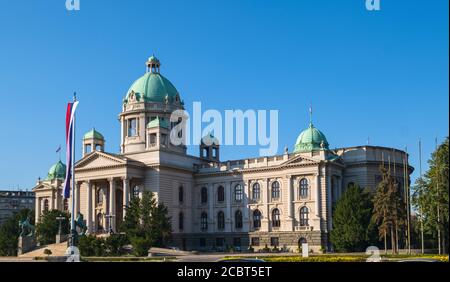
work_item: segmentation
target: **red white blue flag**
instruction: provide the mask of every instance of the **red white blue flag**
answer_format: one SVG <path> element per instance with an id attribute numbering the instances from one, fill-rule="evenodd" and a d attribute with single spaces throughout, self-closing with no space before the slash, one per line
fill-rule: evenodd
<path id="1" fill-rule="evenodd" d="M 74 103 L 69 102 L 67 106 L 66 117 L 66 175 L 64 185 L 64 198 L 70 198 L 70 192 L 72 172 L 72 159 L 74 156 L 72 155 L 73 149 L 74 144 L 72 139 L 74 128 L 74 119 L 75 111 L 78 105 L 78 101 L 72 102 Z"/>

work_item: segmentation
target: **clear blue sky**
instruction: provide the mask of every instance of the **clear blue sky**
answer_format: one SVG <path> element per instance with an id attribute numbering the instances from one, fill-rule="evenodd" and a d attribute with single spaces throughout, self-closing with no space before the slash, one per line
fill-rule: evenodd
<path id="1" fill-rule="evenodd" d="M 449 104 L 448 61 L 448 1 L 381 0 L 382 9 L 378 13 L 365 10 L 365 0 L 255 1 L 246 0 L 206 1 L 157 1 L 81 0 L 81 10 L 76 12 L 65 11 L 65 0 L 20 0 L 12 1 L 0 0 L 0 125 L 2 153 L 0 159 L 0 189 L 33 187 L 38 176 L 45 177 L 49 167 L 59 159 L 55 151 L 59 144 L 64 144 L 64 126 L 65 104 L 76 90 L 80 101 L 77 122 L 78 136 L 94 126 L 105 135 L 107 151 L 118 152 L 120 139 L 118 116 L 121 109 L 121 101 L 132 82 L 144 73 L 146 59 L 154 52 L 162 62 L 161 72 L 174 83 L 189 108 L 193 101 L 202 101 L 204 107 L 219 109 L 276 109 L 280 111 L 279 154 L 287 144 L 291 150 L 296 137 L 308 125 L 308 104 L 313 103 L 315 125 L 325 133 L 332 148 L 365 144 L 369 135 L 371 145 L 390 146 L 403 149 L 406 145 L 411 153 L 411 164 L 418 169 L 418 138 L 422 137 L 424 158 L 428 158 L 434 147 L 435 135 L 441 142 L 448 133 Z M 222 159 L 234 159 L 258 155 L 258 147 L 226 148 L 222 149 Z M 79 138 L 76 149 L 82 149 Z"/>

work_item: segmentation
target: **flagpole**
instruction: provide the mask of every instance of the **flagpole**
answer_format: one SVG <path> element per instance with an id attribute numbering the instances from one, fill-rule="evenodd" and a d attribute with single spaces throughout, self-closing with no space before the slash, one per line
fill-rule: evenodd
<path id="1" fill-rule="evenodd" d="M 75 238 L 74 238 L 76 233 L 75 220 L 75 195 L 76 197 L 75 188 L 76 190 L 75 181 L 74 167 L 75 149 L 75 111 L 73 117 L 72 140 L 71 165 L 72 187 L 72 201 L 71 222 L 71 246 L 75 246 Z M 76 91 L 73 98 L 75 104 L 76 101 Z"/>
<path id="2" fill-rule="evenodd" d="M 423 213 L 421 200 L 420 199 L 419 204 L 420 220 L 421 238 L 421 253 L 424 254 L 424 236 L 423 217 Z M 422 151 L 421 140 L 419 137 L 419 169 L 421 185 L 422 185 Z M 421 189 L 420 192 L 423 188 L 423 187 L 419 188 Z"/>

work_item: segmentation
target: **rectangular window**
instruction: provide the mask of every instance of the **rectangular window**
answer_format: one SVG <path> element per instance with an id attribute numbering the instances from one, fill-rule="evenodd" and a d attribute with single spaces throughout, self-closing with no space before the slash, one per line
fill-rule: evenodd
<path id="1" fill-rule="evenodd" d="M 272 237 L 270 238 L 271 246 L 279 246 L 279 238 L 277 237 Z"/>
<path id="2" fill-rule="evenodd" d="M 239 237 L 235 237 L 237 238 L 233 238 L 233 246 L 236 247 L 241 247 L 241 238 Z"/>
<path id="3" fill-rule="evenodd" d="M 259 246 L 260 244 L 260 238 L 258 237 L 252 237 L 251 240 L 251 246 Z"/>
<path id="4" fill-rule="evenodd" d="M 199 242 L 200 247 L 205 247 L 206 245 L 206 239 L 205 238 L 201 238 L 200 237 Z"/>
<path id="5" fill-rule="evenodd" d="M 128 119 L 128 137 L 137 136 L 137 119 L 135 118 L 130 118 L 132 119 Z"/>

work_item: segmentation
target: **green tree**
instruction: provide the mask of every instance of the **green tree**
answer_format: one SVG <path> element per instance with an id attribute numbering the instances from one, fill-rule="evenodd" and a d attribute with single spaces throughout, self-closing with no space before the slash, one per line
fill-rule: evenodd
<path id="1" fill-rule="evenodd" d="M 126 215 L 120 229 L 126 233 L 133 247 L 135 254 L 139 256 L 147 255 L 148 249 L 153 246 L 163 247 L 169 239 L 171 235 L 171 225 L 167 207 L 162 204 L 158 204 L 156 200 L 151 192 L 144 192 L 141 200 L 137 196 L 131 200 L 129 205 L 126 209 Z"/>
<path id="2" fill-rule="evenodd" d="M 51 210 L 49 211 L 44 211 L 41 217 L 40 221 L 36 226 L 37 239 L 41 245 L 46 245 L 50 244 L 55 243 L 56 238 L 59 228 L 59 221 L 55 218 L 60 217 L 66 217 L 61 223 L 61 229 L 63 234 L 68 234 L 70 229 L 69 214 L 65 212 L 57 210 Z"/>
<path id="3" fill-rule="evenodd" d="M 378 228 L 379 234 L 379 239 L 383 238 L 385 243 L 385 248 L 387 248 L 387 237 L 389 236 L 391 240 L 392 253 L 398 253 L 399 245 L 399 235 L 405 227 L 406 217 L 406 206 L 403 199 L 403 194 L 400 186 L 394 177 L 391 176 L 390 171 L 383 166 L 380 166 L 380 171 L 382 175 L 382 180 L 378 185 L 373 200 L 374 207 L 372 219 Z"/>
<path id="4" fill-rule="evenodd" d="M 442 144 L 439 145 L 428 162 L 429 164 L 429 169 L 423 176 L 417 179 L 413 188 L 414 189 L 412 203 L 418 215 L 423 221 L 424 231 L 427 238 L 432 240 L 433 246 L 437 246 L 439 234 L 441 239 L 441 249 L 448 254 L 449 230 L 449 138 L 447 137 Z"/>
<path id="5" fill-rule="evenodd" d="M 365 191 L 357 185 L 353 185 L 348 188 L 337 202 L 334 210 L 333 219 L 333 228 L 330 235 L 330 239 L 336 251 L 341 252 L 363 251 L 371 242 L 371 219 L 373 207 L 369 193 Z"/>
<path id="6" fill-rule="evenodd" d="M 30 215 L 30 223 L 34 225 L 34 212 L 28 209 L 23 209 L 6 220 L 0 227 L 0 256 L 16 256 L 17 254 L 18 242 L 18 238 L 21 231 L 19 227 L 19 221 L 25 220 Z"/>

